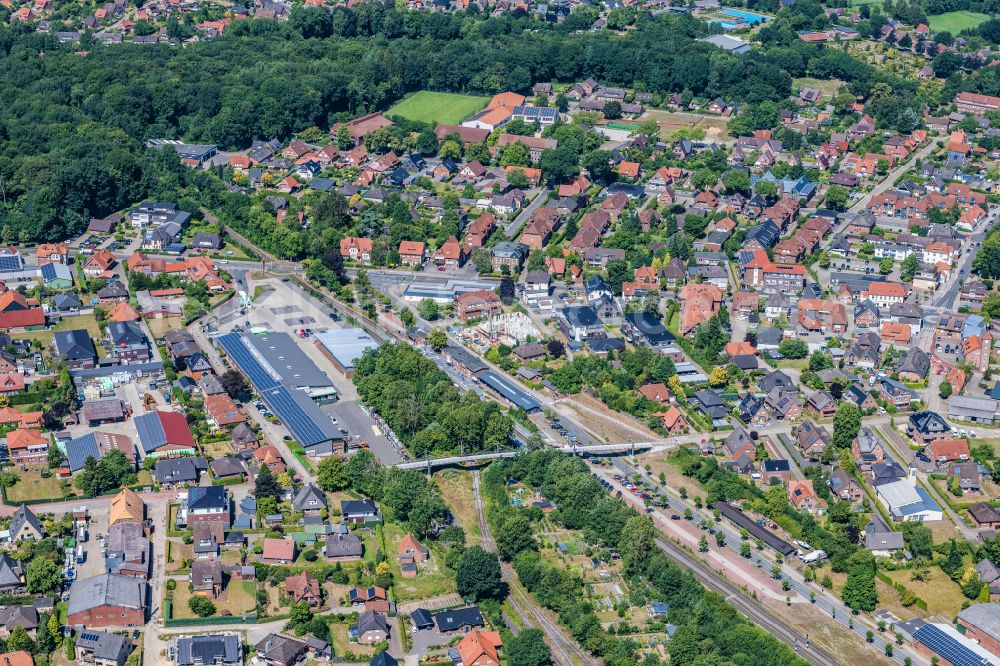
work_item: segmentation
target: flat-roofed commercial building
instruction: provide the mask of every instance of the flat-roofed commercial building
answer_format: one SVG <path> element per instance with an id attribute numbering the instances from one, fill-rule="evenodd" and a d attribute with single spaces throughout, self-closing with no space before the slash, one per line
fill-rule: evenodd
<path id="1" fill-rule="evenodd" d="M 378 343 L 361 328 L 349 328 L 345 329 L 337 328 L 315 333 L 316 345 L 338 370 L 348 378 L 352 378 L 354 374 L 354 365 L 364 352 L 378 347 Z"/>

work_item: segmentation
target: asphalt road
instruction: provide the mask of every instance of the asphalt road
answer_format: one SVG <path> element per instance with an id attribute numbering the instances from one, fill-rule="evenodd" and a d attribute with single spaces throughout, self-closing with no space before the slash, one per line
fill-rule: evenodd
<path id="1" fill-rule="evenodd" d="M 828 248 L 830 240 L 839 236 L 846 228 L 850 220 L 856 215 L 865 211 L 870 200 L 874 197 L 885 192 L 893 186 L 897 178 L 915 165 L 918 160 L 922 160 L 944 141 L 944 137 L 938 137 L 931 140 L 928 144 L 911 155 L 910 159 L 905 162 L 892 171 L 868 193 L 862 197 L 848 210 L 848 214 L 841 215 L 841 221 L 837 223 L 828 235 L 828 240 L 823 246 Z"/>
<path id="2" fill-rule="evenodd" d="M 504 234 L 507 239 L 513 239 L 524 225 L 532 218 L 534 211 L 546 201 L 551 191 L 543 189 L 529 204 L 519 212 L 512 221 L 505 226 Z"/>
<path id="3" fill-rule="evenodd" d="M 796 570 L 787 564 L 782 564 L 782 578 L 790 583 L 790 593 L 799 595 L 803 599 L 809 599 L 811 593 L 816 595 L 812 605 L 830 616 L 831 620 L 842 625 L 865 640 L 866 631 L 872 630 L 875 634 L 872 646 L 884 654 L 885 641 L 893 639 L 889 633 L 881 634 L 874 623 L 867 616 L 861 615 L 854 616 L 846 606 L 818 585 L 808 584 Z M 737 590 L 736 594 L 729 600 L 751 620 L 791 646 L 798 640 L 799 654 L 804 655 L 802 649 L 808 639 L 781 623 L 779 629 L 772 629 L 770 623 L 775 623 L 776 619 L 756 602 L 746 598 L 732 582 L 726 581 Z M 658 488 L 656 493 L 665 504 L 665 508 L 682 515 L 686 508 L 692 511 L 696 520 L 714 521 L 714 517 L 701 512 L 693 505 Z M 720 552 L 725 549 L 728 557 L 739 558 L 740 533 L 738 529 L 726 520 L 714 524 L 714 528 L 726 534 L 726 544 Z M 710 588 L 708 580 L 723 581 L 708 566 L 679 547 L 672 546 L 686 556 L 684 563 Z M 905 646 L 894 645 L 894 654 L 892 659 L 902 664 L 908 656 L 914 664 L 925 664 L 930 662 Z M 775 562 L 768 556 L 768 551 L 753 551 L 748 561 L 768 573 Z M 632 479 L 637 473 L 652 481 L 650 477 L 621 458 L 612 458 L 612 464 L 625 476 Z M 837 663 L 834 661 L 813 661 L 813 663 Z M 736 603 L 737 597 L 746 603 Z"/>
<path id="4" fill-rule="evenodd" d="M 832 615 L 836 611 L 835 620 L 847 626 L 851 614 L 845 607 L 822 590 L 809 587 L 794 570 L 786 566 L 783 573 L 791 586 L 791 590 L 807 599 L 811 591 L 816 593 L 817 598 L 814 605 Z M 783 640 L 791 640 L 790 645 L 795 645 L 796 638 L 800 644 L 805 645 L 806 639 L 790 629 L 770 628 L 776 621 L 771 615 L 751 617 L 767 611 L 748 601 L 748 610 L 741 609 L 756 622 L 769 630 Z M 474 390 L 482 395 L 482 389 L 474 382 L 463 377 L 448 366 L 439 356 L 427 354 L 465 390 Z M 590 443 L 590 438 L 585 429 L 564 413 L 560 413 L 560 419 L 566 429 L 577 435 L 582 444 Z M 915 664 L 927 663 L 924 659 L 910 652 L 907 648 L 900 646 L 895 651 L 895 660 L 901 663 L 906 656 L 910 656 Z M 853 631 L 863 637 L 866 630 L 874 625 L 866 625 L 867 619 L 860 615 L 854 623 Z M 739 544 L 739 534 L 730 526 L 720 527 L 727 535 L 730 544 Z M 826 654 L 818 650 L 815 652 L 816 663 L 833 663 Z M 535 397 L 540 398 L 543 405 L 554 407 L 553 401 L 541 394 L 536 393 Z M 684 508 L 683 504 L 677 498 L 670 498 L 669 506 Z M 762 560 L 759 566 L 766 566 L 770 570 L 770 561 Z M 336 308 L 347 311 L 347 307 L 337 303 Z M 876 647 L 880 647 L 883 642 L 876 636 Z M 863 200 L 857 205 L 863 208 L 867 201 Z M 921 151 L 924 155 L 929 152 L 930 146 Z M 754 554 L 754 559 L 761 558 L 761 554 Z M 893 176 L 884 181 L 891 184 Z M 885 185 L 882 190 L 887 189 L 889 185 Z M 420 275 L 414 272 L 409 275 Z"/>

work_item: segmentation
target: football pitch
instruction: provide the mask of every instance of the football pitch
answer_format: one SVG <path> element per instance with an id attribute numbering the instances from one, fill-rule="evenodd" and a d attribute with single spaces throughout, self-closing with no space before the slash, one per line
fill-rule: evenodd
<path id="1" fill-rule="evenodd" d="M 447 93 L 422 91 L 409 96 L 393 106 L 385 114 L 389 116 L 397 115 L 410 120 L 431 123 L 457 124 L 486 107 L 488 99 L 484 97 Z"/>

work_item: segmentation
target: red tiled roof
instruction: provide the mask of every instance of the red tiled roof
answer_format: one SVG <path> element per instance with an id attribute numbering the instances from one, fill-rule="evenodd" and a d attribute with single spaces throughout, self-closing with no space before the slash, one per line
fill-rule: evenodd
<path id="1" fill-rule="evenodd" d="M 31 446 L 38 446 L 48 444 L 49 440 L 38 430 L 32 429 L 17 429 L 7 434 L 7 442 L 9 450 L 25 449 Z"/>
<path id="2" fill-rule="evenodd" d="M 30 308 L 30 309 L 0 312 L 0 329 L 7 329 L 37 326 L 43 326 L 45 323 L 45 314 L 43 310 L 39 308 Z"/>
<path id="3" fill-rule="evenodd" d="M 295 545 L 293 540 L 289 539 L 266 538 L 264 541 L 262 555 L 263 559 L 288 560 L 293 560 Z"/>
<path id="4" fill-rule="evenodd" d="M 11 652 L 0 654 L 0 666 L 34 666 L 34 662 L 31 654 L 23 649 L 19 651 Z"/>
<path id="5" fill-rule="evenodd" d="M 948 460 L 955 460 L 960 459 L 963 455 L 968 457 L 970 453 L 968 442 L 963 439 L 942 439 L 931 442 L 928 446 L 930 450 L 930 456 L 933 460 L 937 460 L 943 457 Z"/>
<path id="6" fill-rule="evenodd" d="M 176 412 L 171 412 L 157 411 L 158 417 L 165 434 L 167 444 L 174 444 L 195 447 L 195 442 L 192 433 L 183 414 Z"/>
<path id="7" fill-rule="evenodd" d="M 664 402 L 669 401 L 670 393 L 666 385 L 659 383 L 647 384 L 639 388 L 638 392 L 646 398 L 655 402 Z"/>

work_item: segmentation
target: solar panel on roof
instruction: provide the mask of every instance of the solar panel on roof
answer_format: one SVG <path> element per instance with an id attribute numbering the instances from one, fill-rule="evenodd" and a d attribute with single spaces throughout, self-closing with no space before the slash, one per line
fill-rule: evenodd
<path id="1" fill-rule="evenodd" d="M 87 459 L 91 457 L 96 460 L 100 460 L 100 453 L 94 433 L 87 433 L 86 435 L 69 441 L 66 445 L 66 455 L 68 459 L 71 471 L 75 472 L 81 469 L 85 466 Z"/>
<path id="2" fill-rule="evenodd" d="M 962 644 L 933 624 L 927 624 L 915 630 L 913 635 L 933 651 L 946 660 L 953 666 L 983 666 L 993 663 Z"/>
<path id="3" fill-rule="evenodd" d="M 289 390 L 283 386 L 278 386 L 262 393 L 262 397 L 283 420 L 292 432 L 294 438 L 304 446 L 310 446 L 330 439 L 315 422 L 294 399 Z"/>
<path id="4" fill-rule="evenodd" d="M 23 266 L 20 256 L 0 255 L 0 271 L 6 272 L 22 270 Z"/>
<path id="5" fill-rule="evenodd" d="M 134 419 L 137 431 L 144 449 L 147 453 L 165 445 L 167 441 L 166 436 L 159 418 L 155 412 L 150 412 Z"/>
<path id="6" fill-rule="evenodd" d="M 308 447 L 334 439 L 332 432 L 326 431 L 296 398 L 287 387 L 282 384 L 263 366 L 249 349 L 244 339 L 238 334 L 231 333 L 217 338 L 223 348 L 248 377 L 273 412 L 279 416 L 291 432 L 295 440 Z"/>

